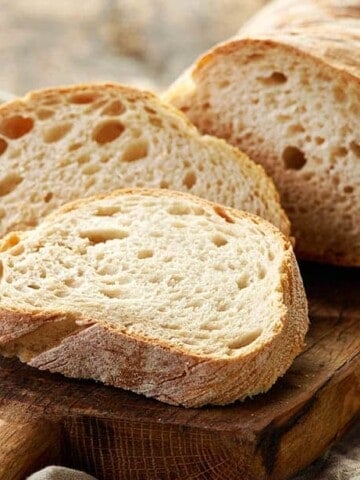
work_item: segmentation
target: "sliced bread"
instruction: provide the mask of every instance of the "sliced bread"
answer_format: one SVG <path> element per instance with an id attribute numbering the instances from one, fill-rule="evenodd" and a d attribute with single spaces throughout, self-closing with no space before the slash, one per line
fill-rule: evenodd
<path id="1" fill-rule="evenodd" d="M 36 92 L 0 107 L 0 237 L 9 231 L 31 229 L 48 213 L 69 201 L 126 187 L 153 187 L 187 191 L 200 196 L 263 216 L 289 235 L 289 222 L 280 205 L 278 195 L 273 184 L 264 171 L 236 149 L 217 139 L 200 135 L 183 114 L 158 100 L 154 95 L 131 88 L 118 85 L 103 84 L 50 89 Z"/>
<path id="2" fill-rule="evenodd" d="M 1 243 L 0 322 L 0 351 L 5 355 L 15 355 L 32 366 L 73 377 L 94 379 L 152 397 L 171 404 L 195 407 L 210 403 L 224 404 L 266 391 L 288 368 L 303 346 L 308 324 L 306 300 L 301 279 L 290 241 L 268 222 L 254 215 L 221 206 L 188 194 L 166 190 L 139 190 L 120 190 L 111 194 L 74 202 L 53 213 L 33 230 L 8 234 Z"/>
<path id="3" fill-rule="evenodd" d="M 296 251 L 302 258 L 342 265 L 360 266 L 360 131 L 359 127 L 360 99 L 360 9 L 351 2 L 280 0 L 269 5 L 242 29 L 237 37 L 217 46 L 205 55 L 168 90 L 164 97 L 186 113 L 191 121 L 204 133 L 209 133 L 225 139 L 246 152 L 253 159 L 264 166 L 280 191 L 282 203 L 291 221 L 296 242 Z"/>

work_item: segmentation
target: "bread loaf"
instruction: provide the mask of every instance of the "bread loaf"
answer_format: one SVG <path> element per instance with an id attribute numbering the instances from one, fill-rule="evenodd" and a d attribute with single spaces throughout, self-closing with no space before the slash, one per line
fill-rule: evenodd
<path id="1" fill-rule="evenodd" d="M 289 222 L 279 203 L 278 193 L 264 171 L 236 149 L 217 139 L 199 135 L 197 131 L 181 113 L 158 100 L 154 95 L 125 86 L 105 84 L 48 89 L 30 94 L 23 99 L 14 101 L 0 107 L 0 237 L 10 231 L 35 227 L 41 219 L 53 210 L 69 201 L 125 187 L 153 187 L 187 191 L 214 201 L 256 213 L 272 222 L 285 233 L 289 235 Z"/>
<path id="2" fill-rule="evenodd" d="M 264 167 L 280 191 L 282 203 L 292 223 L 298 253 L 301 258 L 346 265 L 360 266 L 360 131 L 359 126 L 360 104 L 360 11 L 359 2 L 337 2 L 330 0 L 279 0 L 269 5 L 244 27 L 235 38 L 215 47 L 199 59 L 165 94 L 165 98 L 186 113 L 191 121 L 204 133 L 209 133 L 225 139 L 243 150 Z"/>
<path id="3" fill-rule="evenodd" d="M 272 225 L 259 217 L 215 204 L 191 195 L 167 190 L 140 190 L 121 191 L 72 203 L 53 213 L 34 229 L 20 233 L 12 232 L 3 239 L 0 249 L 0 352 L 5 355 L 15 355 L 32 366 L 73 377 L 94 379 L 152 397 L 171 404 L 195 407 L 210 403 L 224 404 L 266 391 L 288 368 L 302 347 L 308 325 L 306 301 L 301 279 L 290 242 Z"/>

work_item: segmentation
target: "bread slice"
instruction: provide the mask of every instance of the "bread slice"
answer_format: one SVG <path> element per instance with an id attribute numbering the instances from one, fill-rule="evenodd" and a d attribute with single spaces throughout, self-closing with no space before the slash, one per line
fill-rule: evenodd
<path id="1" fill-rule="evenodd" d="M 298 255 L 303 258 L 343 265 L 360 266 L 360 131 L 359 127 L 360 103 L 360 20 L 358 7 L 346 6 L 342 2 L 281 0 L 270 4 L 241 31 L 238 36 L 214 48 L 206 54 L 165 94 L 165 98 L 186 113 L 191 121 L 203 132 L 221 137 L 243 150 L 254 160 L 263 165 L 279 189 L 282 203 L 291 221 Z"/>
<path id="2" fill-rule="evenodd" d="M 109 195 L 76 201 L 53 213 L 32 231 L 8 234 L 2 241 L 0 257 L 1 270 L 0 297 L 0 351 L 6 355 L 16 355 L 29 365 L 78 378 L 89 378 L 149 396 L 171 404 L 195 407 L 210 403 L 224 404 L 266 391 L 288 368 L 302 347 L 308 325 L 306 301 L 300 275 L 289 240 L 269 223 L 257 216 L 218 205 L 188 194 L 166 190 L 139 190 L 117 191 Z"/>
<path id="3" fill-rule="evenodd" d="M 154 95 L 128 87 L 117 85 L 104 84 L 50 89 L 32 93 L 23 99 L 12 102 L 0 107 L 0 237 L 10 231 L 27 229 L 36 226 L 41 219 L 54 209 L 70 201 L 126 187 L 154 187 L 188 191 L 211 200 L 255 213 L 269 220 L 285 233 L 289 235 L 289 222 L 280 205 L 278 193 L 264 171 L 236 149 L 217 139 L 200 135 L 183 114 L 161 102 Z"/>

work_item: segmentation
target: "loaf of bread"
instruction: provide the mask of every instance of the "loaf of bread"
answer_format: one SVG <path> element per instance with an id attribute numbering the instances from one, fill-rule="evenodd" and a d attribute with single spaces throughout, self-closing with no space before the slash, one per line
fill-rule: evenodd
<path id="1" fill-rule="evenodd" d="M 166 190 L 119 190 L 109 195 L 76 201 L 52 213 L 33 230 L 9 233 L 0 244 L 0 352 L 5 355 L 15 355 L 32 366 L 73 377 L 93 379 L 155 398 L 171 404 L 195 407 L 210 403 L 224 404 L 266 391 L 288 368 L 302 347 L 308 325 L 306 300 L 301 279 L 290 242 L 271 224 L 257 216 L 218 205 L 188 194 Z"/>
<path id="2" fill-rule="evenodd" d="M 202 197 L 263 216 L 288 235 L 289 231 L 289 222 L 280 205 L 278 194 L 272 182 L 261 168 L 236 149 L 217 139 L 200 135 L 183 114 L 161 102 L 152 94 L 119 85 L 105 84 L 57 88 L 35 92 L 22 99 L 0 106 L 0 237 L 10 231 L 31 229 L 51 211 L 69 201 L 126 187 L 153 187 L 187 191 Z"/>
<path id="3" fill-rule="evenodd" d="M 280 191 L 282 203 L 289 216 L 296 239 L 297 253 L 302 258 L 342 265 L 360 266 L 360 35 L 360 8 L 358 2 L 353 2 L 279 0 L 269 5 L 244 27 L 236 37 L 214 48 L 197 61 L 165 94 L 165 98 L 186 113 L 191 121 L 204 133 L 209 133 L 225 139 L 246 152 L 253 159 L 264 166 Z"/>

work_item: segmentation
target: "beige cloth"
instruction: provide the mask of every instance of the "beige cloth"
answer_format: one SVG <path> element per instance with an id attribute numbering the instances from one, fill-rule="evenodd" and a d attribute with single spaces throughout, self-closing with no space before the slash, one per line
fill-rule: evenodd
<path id="1" fill-rule="evenodd" d="M 54 466 L 50 466 L 30 476 L 27 480 L 96 480 L 95 478 L 85 473 L 70 469 L 62 467 Z"/>
<path id="2" fill-rule="evenodd" d="M 301 474 L 295 477 L 293 480 L 360 480 L 360 422 L 352 430 L 325 455 L 308 468 Z M 85 473 L 60 467 L 52 466 L 32 475 L 28 480 L 95 480 L 93 477 Z"/>
<path id="3" fill-rule="evenodd" d="M 292 480 L 360 480 L 360 421 L 354 428 L 326 454 L 308 468 L 300 475 Z"/>

